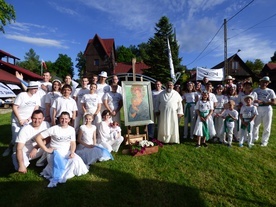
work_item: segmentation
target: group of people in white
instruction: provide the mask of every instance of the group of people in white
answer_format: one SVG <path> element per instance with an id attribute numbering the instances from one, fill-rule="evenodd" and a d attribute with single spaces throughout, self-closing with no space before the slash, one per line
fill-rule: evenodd
<path id="1" fill-rule="evenodd" d="M 222 143 L 227 144 L 230 148 L 232 144 L 233 139 L 238 142 L 239 147 L 243 147 L 246 140 L 249 149 L 253 146 L 255 141 L 259 140 L 259 132 L 260 124 L 263 124 L 263 131 L 261 141 L 261 146 L 266 147 L 268 143 L 270 135 L 273 111 L 271 105 L 275 105 L 275 94 L 273 90 L 267 87 L 270 82 L 268 75 L 259 80 L 259 87 L 253 89 L 253 85 L 252 80 L 248 79 L 245 80 L 236 84 L 233 83 L 234 78 L 230 76 L 225 77 L 226 85 L 217 85 L 213 94 L 213 88 L 212 83 L 205 79 L 202 83 L 195 84 L 188 81 L 186 89 L 182 96 L 185 104 L 185 115 L 184 134 L 183 138 L 187 138 L 189 135 L 192 140 L 196 135 L 197 139 L 196 147 L 207 146 L 206 141 L 210 139 L 218 140 Z M 188 133 L 188 122 L 191 130 Z"/>
<path id="2" fill-rule="evenodd" d="M 12 139 L 9 148 L 4 151 L 3 156 L 7 156 L 12 152 L 12 158 L 15 169 L 22 173 L 26 173 L 30 160 L 39 158 L 36 163 L 37 166 L 43 166 L 47 165 L 40 174 L 51 181 L 48 187 L 53 187 L 60 183 L 64 182 L 75 175 L 79 176 L 88 172 L 89 165 L 99 161 L 113 160 L 112 152 L 117 152 L 124 138 L 121 136 L 120 119 L 120 110 L 122 106 L 122 101 L 121 88 L 118 84 L 118 76 L 113 76 L 111 85 L 106 84 L 107 73 L 103 71 L 99 75 L 99 81 L 97 80 L 98 76 L 93 76 L 93 82 L 89 85 L 88 77 L 81 77 L 81 87 L 75 87 L 71 85 L 71 76 L 66 76 L 64 83 L 57 79 L 50 82 L 51 76 L 49 72 L 44 72 L 43 77 L 43 81 L 39 82 L 35 81 L 31 81 L 24 86 L 24 81 L 21 76 L 23 86 L 27 90 L 18 94 L 12 107 Z"/>
<path id="3" fill-rule="evenodd" d="M 17 75 L 26 91 L 18 94 L 12 107 L 12 138 L 9 148 L 4 151 L 3 156 L 8 156 L 12 151 L 12 158 L 15 169 L 19 172 L 26 173 L 31 160 L 39 158 L 36 163 L 37 166 L 46 166 L 40 174 L 51 181 L 47 187 L 53 187 L 76 175 L 82 175 L 87 173 L 90 165 L 98 161 L 113 160 L 112 151 L 117 152 L 124 139 L 121 134 L 120 121 L 120 111 L 122 107 L 122 88 L 118 84 L 119 79 L 116 75 L 112 75 L 112 85 L 106 84 L 107 74 L 104 70 L 98 76 L 94 75 L 90 84 L 88 77 L 81 77 L 81 87 L 72 84 L 71 76 L 66 76 L 63 83 L 57 79 L 50 82 L 51 76 L 49 72 L 43 72 L 43 82 L 32 81 L 25 83 L 22 76 Z M 157 136 L 158 140 L 164 143 L 180 143 L 179 128 L 180 117 L 184 116 L 184 124 L 183 139 L 196 138 L 196 147 L 207 146 L 206 142 L 210 139 L 217 139 L 231 147 L 233 139 L 238 141 L 241 148 L 246 140 L 248 147 L 252 147 L 258 138 L 260 124 L 263 123 L 263 130 L 261 146 L 267 146 L 271 130 L 272 114 L 272 109 L 271 105 L 275 105 L 275 92 L 267 87 L 270 82 L 269 77 L 265 76 L 260 81 L 259 87 L 253 90 L 253 83 L 249 80 L 245 80 L 237 85 L 233 83 L 234 78 L 228 75 L 225 79 L 226 85 L 217 85 L 214 94 L 212 84 L 206 77 L 202 82 L 188 82 L 183 93 L 174 89 L 174 84 L 170 82 L 166 83 L 166 89 L 162 91 L 162 82 L 156 81 L 156 89 L 152 91 L 154 116 L 154 123 L 148 126 L 149 139 L 154 139 L 156 124 L 158 128 Z"/>

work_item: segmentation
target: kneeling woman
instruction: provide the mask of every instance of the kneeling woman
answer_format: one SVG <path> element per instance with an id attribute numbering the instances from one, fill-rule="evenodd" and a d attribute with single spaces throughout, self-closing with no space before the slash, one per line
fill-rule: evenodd
<path id="1" fill-rule="evenodd" d="M 84 115 L 85 125 L 81 125 L 78 134 L 78 138 L 77 140 L 79 143 L 77 147 L 76 153 L 82 158 L 85 164 L 90 165 L 98 161 L 105 161 L 111 159 L 113 160 L 113 157 L 109 151 L 101 146 L 96 144 L 96 126 L 92 125 L 93 119 L 93 115 L 89 113 L 88 113 Z"/>
<path id="2" fill-rule="evenodd" d="M 108 150 L 110 152 L 112 151 L 117 152 L 120 146 L 124 139 L 123 138 L 121 135 L 120 130 L 116 130 L 117 132 L 116 136 L 114 136 L 114 128 L 112 124 L 112 121 L 111 116 L 109 110 L 104 110 L 102 113 L 102 121 L 99 125 L 98 130 L 98 143 Z"/>
<path id="3" fill-rule="evenodd" d="M 83 161 L 75 152 L 76 146 L 76 142 L 75 129 L 69 125 L 70 120 L 70 116 L 68 112 L 62 112 L 59 118 L 60 124 L 52 127 L 42 132 L 36 137 L 36 141 L 40 148 L 47 152 L 48 154 L 47 158 L 48 164 L 42 171 L 41 175 L 50 180 L 48 187 L 55 187 L 59 183 L 65 183 L 67 179 L 71 178 L 75 176 L 79 176 L 87 173 L 88 171 L 87 167 Z M 48 149 L 42 140 L 50 136 L 51 136 L 50 146 Z"/>

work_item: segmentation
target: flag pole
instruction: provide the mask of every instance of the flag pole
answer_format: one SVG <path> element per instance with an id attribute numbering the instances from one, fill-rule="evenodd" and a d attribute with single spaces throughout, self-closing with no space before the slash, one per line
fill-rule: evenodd
<path id="1" fill-rule="evenodd" d="M 168 36 L 167 38 L 168 50 L 169 63 L 170 67 L 170 74 L 174 84 L 176 81 L 175 73 L 174 71 L 174 67 L 173 63 L 171 50 Z"/>

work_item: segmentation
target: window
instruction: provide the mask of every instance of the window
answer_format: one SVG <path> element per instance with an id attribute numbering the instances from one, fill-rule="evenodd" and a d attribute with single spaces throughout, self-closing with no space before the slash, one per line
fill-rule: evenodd
<path id="1" fill-rule="evenodd" d="M 99 66 L 99 59 L 94 59 L 94 64 L 95 66 Z"/>
<path id="2" fill-rule="evenodd" d="M 235 61 L 233 61 L 232 64 L 232 70 L 238 70 L 239 63 Z"/>

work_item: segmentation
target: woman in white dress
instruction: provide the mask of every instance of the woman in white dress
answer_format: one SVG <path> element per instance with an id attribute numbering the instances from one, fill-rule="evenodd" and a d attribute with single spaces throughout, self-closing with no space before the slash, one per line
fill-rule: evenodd
<path id="1" fill-rule="evenodd" d="M 90 88 L 90 93 L 83 96 L 81 100 L 82 106 L 84 113 L 89 113 L 93 114 L 93 124 L 97 126 L 101 121 L 101 116 L 100 112 L 101 108 L 102 100 L 98 94 L 96 93 L 97 89 L 97 84 L 93 83 L 91 83 Z"/>
<path id="2" fill-rule="evenodd" d="M 79 144 L 77 146 L 76 154 L 78 154 L 83 160 L 86 165 L 90 165 L 98 161 L 104 161 L 112 159 L 113 161 L 113 157 L 108 150 L 96 144 L 96 126 L 92 124 L 93 119 L 93 115 L 89 113 L 86 113 L 84 117 L 85 121 L 85 125 L 81 125 L 78 134 L 78 138 L 77 140 Z"/>
<path id="3" fill-rule="evenodd" d="M 224 123 L 223 119 L 221 116 L 221 115 L 225 110 L 224 105 L 228 103 L 228 98 L 227 96 L 223 94 L 224 87 L 222 85 L 218 85 L 216 88 L 216 93 L 215 95 L 217 99 L 217 103 L 214 109 L 213 115 L 214 119 L 213 117 L 216 133 L 215 138 L 219 138 L 219 141 L 222 143 L 226 143 L 224 137 L 223 125 Z"/>
<path id="4" fill-rule="evenodd" d="M 62 96 L 61 91 L 61 81 L 57 79 L 56 79 L 52 81 L 52 91 L 47 93 L 45 99 L 46 112 L 45 113 L 45 121 L 48 121 L 50 124 L 52 120 L 53 111 L 53 108 L 51 107 L 54 101 L 55 100 L 59 97 Z"/>
<path id="5" fill-rule="evenodd" d="M 196 147 L 200 147 L 201 145 L 207 148 L 206 139 L 208 142 L 209 138 L 213 137 L 216 133 L 214 126 L 212 115 L 214 109 L 214 105 L 212 101 L 209 101 L 209 95 L 208 91 L 203 91 L 201 96 L 201 100 L 198 101 L 195 107 L 196 112 L 198 116 L 197 115 L 197 120 L 195 126 L 194 133 L 197 137 L 198 138 Z"/>
<path id="6" fill-rule="evenodd" d="M 52 127 L 42 132 L 36 137 L 36 141 L 39 146 L 47 153 L 48 153 L 47 158 L 48 163 L 41 173 L 41 175 L 50 180 L 48 187 L 55 187 L 59 183 L 65 183 L 67 179 L 69 179 L 75 176 L 85 175 L 88 171 L 88 168 L 80 157 L 76 153 L 75 155 L 76 144 L 75 129 L 69 125 L 70 120 L 70 116 L 68 112 L 62 112 L 59 118 L 60 124 Z M 43 139 L 51 136 L 50 145 L 49 149 L 44 143 Z"/>
<path id="7" fill-rule="evenodd" d="M 100 144 L 110 152 L 112 151 L 117 152 L 120 146 L 124 139 L 123 138 L 119 130 L 117 137 L 114 138 L 113 133 L 114 132 L 112 122 L 111 115 L 109 111 L 110 110 L 104 110 L 102 113 L 102 121 L 99 125 L 98 130 L 98 143 Z"/>

